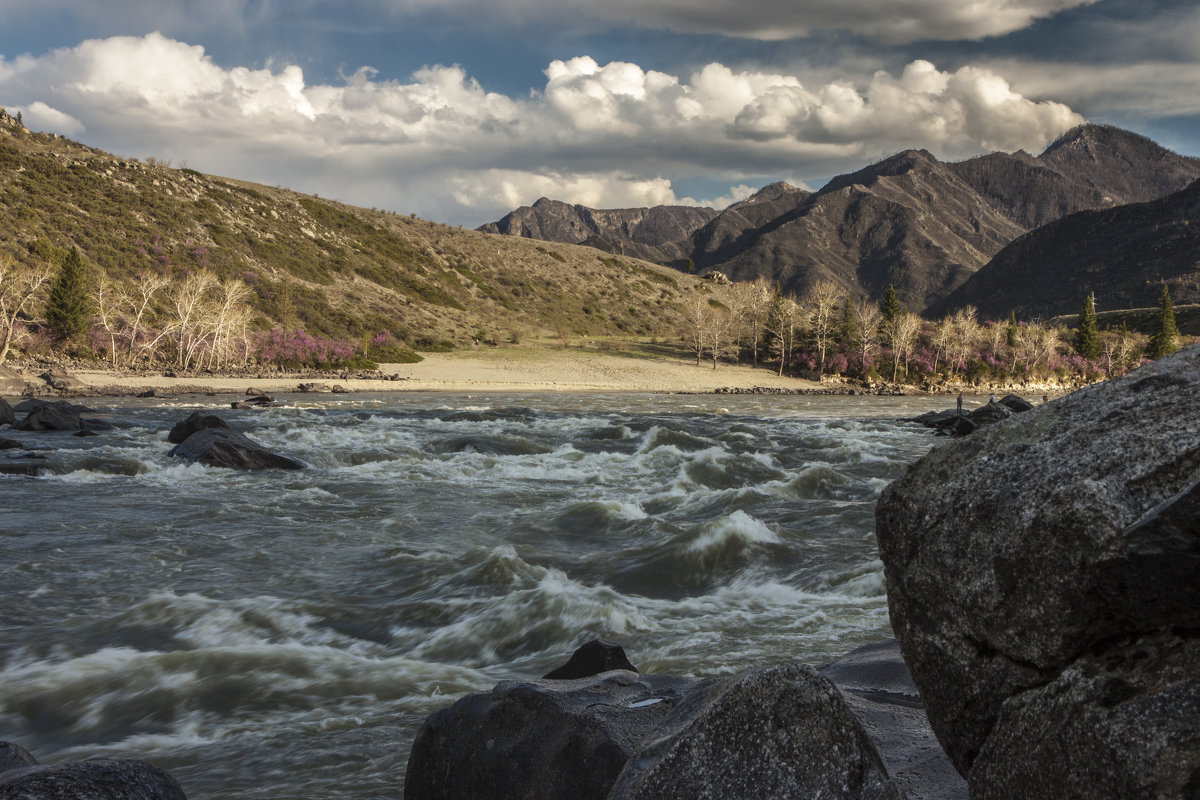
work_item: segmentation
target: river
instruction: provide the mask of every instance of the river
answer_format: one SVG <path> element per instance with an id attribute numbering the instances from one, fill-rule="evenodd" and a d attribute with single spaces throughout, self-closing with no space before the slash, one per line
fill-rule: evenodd
<path id="1" fill-rule="evenodd" d="M 232 411 L 226 398 L 88 400 L 116 429 L 91 438 L 1 431 L 31 446 L 45 447 L 47 473 L 35 478 L 0 474 L 0 739 L 21 743 L 44 763 L 93 757 L 143 757 L 173 772 L 191 799 L 400 797 L 409 747 L 424 717 L 465 693 L 489 688 L 501 679 L 537 677 L 564 661 L 576 646 L 596 636 L 619 642 L 642 672 L 713 675 L 792 660 L 819 663 L 890 634 L 882 571 L 873 535 L 873 505 L 883 487 L 935 443 L 928 430 L 895 420 L 945 406 L 945 399 L 625 394 L 387 394 L 286 396 L 262 411 Z M 169 427 L 200 407 L 218 411 L 237 429 L 310 465 L 304 471 L 243 473 L 178 463 L 167 457 Z"/>

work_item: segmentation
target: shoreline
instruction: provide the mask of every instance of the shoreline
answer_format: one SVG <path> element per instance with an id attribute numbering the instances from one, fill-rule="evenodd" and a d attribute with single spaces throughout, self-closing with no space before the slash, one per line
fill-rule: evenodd
<path id="1" fill-rule="evenodd" d="M 402 392 L 516 392 L 813 395 L 866 395 L 953 396 L 960 391 L 969 396 L 1012 392 L 1034 395 L 1067 393 L 1070 387 L 1042 385 L 1010 386 L 949 386 L 932 392 L 913 385 L 869 385 L 841 379 L 818 381 L 779 375 L 771 368 L 724 364 L 713 370 L 709 362 L 697 366 L 694 359 L 659 355 L 651 356 L 591 349 L 526 347 L 425 354 L 424 360 L 415 364 L 380 364 L 377 371 L 349 373 L 313 371 L 280 372 L 249 370 L 227 374 L 173 375 L 169 372 L 130 372 L 91 364 L 66 367 L 67 381 L 54 386 L 41 379 L 47 368 L 34 364 L 10 364 L 27 384 L 25 394 L 75 396 L 126 396 L 170 394 L 219 394 L 223 395 L 317 393 Z M 56 374 L 65 367 L 53 367 Z"/>

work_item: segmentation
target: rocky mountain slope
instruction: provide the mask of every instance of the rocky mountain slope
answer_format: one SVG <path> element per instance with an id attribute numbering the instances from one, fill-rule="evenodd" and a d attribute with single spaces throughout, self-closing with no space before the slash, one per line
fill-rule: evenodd
<path id="1" fill-rule="evenodd" d="M 1177 303 L 1194 303 L 1200 300 L 1200 180 L 1185 189 L 1156 200 L 1096 211 L 1080 211 L 1045 225 L 1013 241 L 955 291 L 929 309 L 936 314 L 968 304 L 977 306 L 984 317 L 1000 318 L 1014 310 L 1023 319 L 1078 313 L 1085 294 L 1095 293 L 1098 309 L 1109 310 L 1155 306 L 1165 281 Z"/>
<path id="2" fill-rule="evenodd" d="M 590 248 L 487 235 L 391 213 L 359 208 L 283 189 L 201 174 L 194 170 L 115 156 L 53 135 L 32 133 L 0 109 L 0 255 L 31 264 L 55 259 L 64 249 L 77 245 L 94 275 L 104 273 L 120 282 L 149 271 L 174 278 L 205 267 L 223 278 L 242 278 L 251 288 L 257 328 L 302 327 L 312 333 L 355 340 L 387 329 L 410 345 L 467 344 L 481 332 L 509 337 L 509 332 L 673 336 L 683 320 L 683 302 L 698 279 L 661 266 L 607 255 Z"/>
<path id="3" fill-rule="evenodd" d="M 1036 157 L 1024 152 L 995 153 L 956 163 L 944 163 L 922 150 L 905 151 L 856 172 L 834 178 L 816 193 L 764 191 L 770 198 L 722 210 L 683 242 L 657 245 L 662 262 L 699 271 L 719 270 L 737 281 L 762 276 L 779 282 L 786 291 L 802 292 L 820 280 L 833 280 L 855 296 L 878 297 L 892 283 L 909 309 L 930 311 L 1010 242 L 1033 229 L 1074 212 L 1152 200 L 1180 190 L 1200 176 L 1200 159 L 1180 156 L 1135 133 L 1108 126 L 1083 125 L 1068 132 Z M 604 248 L 620 248 L 612 240 L 592 242 Z"/>
<path id="4" fill-rule="evenodd" d="M 629 255 L 665 264 L 686 256 L 684 243 L 693 232 L 718 214 L 714 209 L 685 206 L 658 206 L 649 208 L 597 209 L 541 198 L 532 205 L 518 208 L 497 222 L 486 224 L 477 229 L 482 232 L 504 234 L 548 241 L 586 245 L 621 255 Z"/>

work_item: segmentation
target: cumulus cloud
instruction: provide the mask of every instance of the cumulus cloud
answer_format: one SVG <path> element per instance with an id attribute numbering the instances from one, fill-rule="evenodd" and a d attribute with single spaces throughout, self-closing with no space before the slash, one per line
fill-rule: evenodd
<path id="1" fill-rule="evenodd" d="M 827 176 L 905 147 L 922 146 L 948 158 L 991 149 L 1038 149 L 1082 118 L 1061 103 L 1026 99 L 994 70 L 967 66 L 949 73 L 926 61 L 913 61 L 897 75 L 882 71 L 860 79 L 809 84 L 801 76 L 710 64 L 689 75 L 670 75 L 626 62 L 599 63 L 587 56 L 551 62 L 541 88 L 521 98 L 489 92 L 457 66 L 428 66 L 405 80 L 385 80 L 365 66 L 339 84 L 308 84 L 298 65 L 267 69 L 221 68 L 200 47 L 153 34 L 91 41 L 40 56 L 0 62 L 0 95 L 17 107 L 29 108 L 42 127 L 75 136 L 86 127 L 88 143 L 124 154 L 187 160 L 192 167 L 447 220 L 481 222 L 544 195 L 595 206 L 626 206 L 678 202 L 671 180 L 700 177 L 737 183 L 758 175 Z"/>

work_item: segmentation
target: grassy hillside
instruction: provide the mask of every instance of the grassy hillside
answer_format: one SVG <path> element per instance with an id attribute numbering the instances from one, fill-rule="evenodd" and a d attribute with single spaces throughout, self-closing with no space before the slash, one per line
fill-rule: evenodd
<path id="1" fill-rule="evenodd" d="M 175 279 L 203 267 L 223 278 L 241 278 L 251 289 L 256 329 L 305 327 L 310 333 L 356 341 L 385 329 L 416 348 L 470 344 L 471 339 L 549 334 L 675 336 L 682 327 L 683 303 L 697 280 L 667 268 L 565 244 L 553 244 L 459 229 L 389 212 L 358 208 L 284 189 L 206 175 L 190 169 L 119 157 L 53 135 L 30 133 L 0 109 L 0 252 L 26 263 L 43 262 L 76 245 L 94 274 L 104 273 L 122 282 L 148 271 Z"/>

